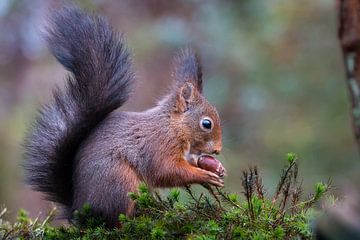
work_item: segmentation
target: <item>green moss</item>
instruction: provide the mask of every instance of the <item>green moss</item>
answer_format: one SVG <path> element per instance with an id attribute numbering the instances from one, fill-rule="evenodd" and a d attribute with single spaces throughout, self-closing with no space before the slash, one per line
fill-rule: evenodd
<path id="1" fill-rule="evenodd" d="M 51 227 L 51 219 L 55 214 L 53 210 L 44 221 L 30 219 L 24 210 L 20 210 L 17 221 L 12 224 L 1 219 L 7 210 L 0 211 L 0 235 L 0 239 L 117 239 L 227 239 L 281 239 L 285 238 L 312 239 L 312 230 L 309 224 L 319 210 L 315 209 L 314 204 L 329 191 L 329 184 L 319 183 L 315 184 L 315 192 L 305 199 L 300 199 L 301 188 L 297 181 L 298 168 L 296 154 L 288 154 L 287 164 L 282 171 L 274 196 L 266 196 L 257 168 L 251 168 L 243 173 L 242 183 L 245 199 L 233 193 L 229 194 L 222 189 L 212 187 L 204 185 L 208 192 L 196 194 L 188 187 L 181 191 L 177 189 L 171 189 L 168 195 L 163 197 L 156 192 L 151 193 L 144 183 L 140 185 L 138 192 L 128 194 L 137 204 L 137 213 L 135 217 L 130 218 L 122 214 L 118 217 L 120 228 L 112 229 L 107 229 L 102 220 L 92 217 L 90 205 L 85 204 L 83 208 L 74 212 L 74 224 L 67 227 Z M 188 201 L 180 201 L 182 194 L 187 194 Z"/>

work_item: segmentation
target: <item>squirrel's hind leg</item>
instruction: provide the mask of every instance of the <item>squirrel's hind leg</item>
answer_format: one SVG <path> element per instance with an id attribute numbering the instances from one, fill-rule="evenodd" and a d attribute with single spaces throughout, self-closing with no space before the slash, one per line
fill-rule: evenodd
<path id="1" fill-rule="evenodd" d="M 135 205 L 133 201 L 128 197 L 128 193 L 137 191 L 140 179 L 136 173 L 128 163 L 127 161 L 122 161 L 108 169 L 102 169 L 102 171 L 106 171 L 106 175 L 98 172 L 85 186 L 90 186 L 91 189 L 87 189 L 87 193 L 83 191 L 86 189 L 82 189 L 83 196 L 81 197 L 83 200 L 74 204 L 75 210 L 86 203 L 90 204 L 94 216 L 98 216 L 104 219 L 109 227 L 113 227 L 117 225 L 119 215 L 122 213 L 129 216 L 133 215 Z M 84 201 L 84 195 L 86 196 Z"/>

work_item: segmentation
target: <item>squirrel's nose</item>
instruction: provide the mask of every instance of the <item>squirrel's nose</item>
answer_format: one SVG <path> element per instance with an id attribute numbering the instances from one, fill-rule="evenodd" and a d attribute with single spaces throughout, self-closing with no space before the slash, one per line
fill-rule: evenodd
<path id="1" fill-rule="evenodd" d="M 219 150 L 215 150 L 211 153 L 217 155 L 221 152 Z"/>
<path id="2" fill-rule="evenodd" d="M 220 154 L 221 150 L 222 150 L 222 146 L 221 142 L 219 143 L 220 142 L 213 143 L 215 142 L 208 142 L 207 147 L 206 145 L 207 150 L 206 152 L 210 154 L 216 154 L 216 155 Z"/>
<path id="3" fill-rule="evenodd" d="M 220 154 L 222 147 L 222 146 L 223 145 L 219 144 L 218 145 L 214 147 L 212 154 L 216 154 L 216 155 Z"/>

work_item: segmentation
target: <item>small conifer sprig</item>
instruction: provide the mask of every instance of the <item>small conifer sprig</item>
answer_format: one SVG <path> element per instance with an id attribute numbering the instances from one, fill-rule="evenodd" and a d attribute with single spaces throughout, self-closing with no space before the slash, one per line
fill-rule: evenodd
<path id="1" fill-rule="evenodd" d="M 176 239 L 288 239 L 296 238 L 301 239 L 312 239 L 312 230 L 310 226 L 310 221 L 314 213 L 316 203 L 330 190 L 330 183 L 315 183 L 315 192 L 303 200 L 302 187 L 298 180 L 298 172 L 297 155 L 290 153 L 287 157 L 287 164 L 282 171 L 273 195 L 269 196 L 265 189 L 257 167 L 253 167 L 243 172 L 241 183 L 243 190 L 243 198 L 233 193 L 227 193 L 224 189 L 203 185 L 208 191 L 197 193 L 189 186 L 182 189 L 171 189 L 167 195 L 163 196 L 157 191 L 151 192 L 145 184 L 141 184 L 137 192 L 129 193 L 129 197 L 135 201 L 137 208 L 136 216 L 131 218 L 121 214 L 119 218 L 119 227 L 114 229 L 107 229 L 102 220 L 92 217 L 90 205 L 84 205 L 83 209 L 74 212 L 74 224 L 66 227 L 52 227 L 49 223 L 54 215 L 53 210 L 44 221 L 31 220 L 24 211 L 20 211 L 18 219 L 14 224 L 1 220 L 2 216 L 6 213 L 6 209 L 0 211 L 0 239 L 24 238 L 29 239 Z"/>

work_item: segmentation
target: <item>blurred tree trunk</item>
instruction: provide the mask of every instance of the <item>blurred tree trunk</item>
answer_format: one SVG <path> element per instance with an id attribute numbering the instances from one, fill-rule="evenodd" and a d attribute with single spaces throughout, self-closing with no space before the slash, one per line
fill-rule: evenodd
<path id="1" fill-rule="evenodd" d="M 346 75 L 346 81 L 351 101 L 354 134 L 356 139 L 359 150 L 360 150 L 360 0 L 338 0 L 338 6 L 339 22 L 338 35 L 343 53 Z"/>

